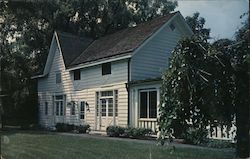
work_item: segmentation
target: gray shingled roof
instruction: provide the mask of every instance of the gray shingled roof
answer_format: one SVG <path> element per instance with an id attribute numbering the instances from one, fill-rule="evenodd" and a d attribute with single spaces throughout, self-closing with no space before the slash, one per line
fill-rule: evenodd
<path id="1" fill-rule="evenodd" d="M 69 33 L 61 32 L 57 32 L 58 38 L 62 52 L 64 61 L 66 67 L 70 66 L 71 62 L 75 59 L 90 45 L 93 40 L 90 38 L 83 37 L 79 37 Z"/>
<path id="2" fill-rule="evenodd" d="M 93 61 L 100 59 L 114 56 L 119 55 L 123 55 L 128 54 L 135 50 L 137 48 L 157 30 L 177 13 L 175 12 L 176 13 L 171 13 L 165 16 L 159 17 L 147 22 L 140 24 L 135 27 L 131 27 L 106 36 L 100 38 L 91 43 L 80 55 L 70 63 L 70 67 L 75 65 Z"/>

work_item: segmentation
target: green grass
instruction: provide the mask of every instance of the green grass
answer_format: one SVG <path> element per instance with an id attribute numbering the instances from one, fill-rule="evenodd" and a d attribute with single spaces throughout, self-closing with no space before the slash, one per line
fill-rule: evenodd
<path id="1" fill-rule="evenodd" d="M 163 147 L 152 144 L 133 142 L 135 141 L 123 141 L 104 139 L 90 138 L 73 136 L 69 136 L 54 134 L 41 133 L 29 132 L 18 132 L 12 133 L 2 134 L 2 141 L 1 146 L 4 159 L 73 159 L 118 159 L 232 159 L 234 155 L 233 156 L 233 151 L 229 150 L 204 149 L 190 148 L 180 148 L 178 146 L 174 152 L 166 146 Z"/>

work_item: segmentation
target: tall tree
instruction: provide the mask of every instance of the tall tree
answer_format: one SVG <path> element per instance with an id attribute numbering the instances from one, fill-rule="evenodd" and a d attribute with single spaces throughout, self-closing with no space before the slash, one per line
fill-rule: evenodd
<path id="1" fill-rule="evenodd" d="M 96 38 L 109 34 L 117 30 L 128 27 L 130 25 L 146 21 L 157 16 L 164 15 L 173 10 L 178 4 L 171 0 L 148 1 L 144 0 L 137 1 L 133 0 L 99 0 L 93 1 L 87 0 L 62 0 L 58 1 L 0 1 L 0 45 L 2 60 L 2 67 L 3 85 L 9 96 L 4 101 L 5 114 L 5 119 L 14 118 L 15 119 L 29 117 L 33 114 L 35 119 L 36 92 L 35 81 L 30 80 L 31 76 L 38 72 L 41 72 L 44 67 L 50 44 L 53 33 L 56 30 L 68 32 L 81 36 L 84 35 Z"/>
<path id="2" fill-rule="evenodd" d="M 160 110 L 161 114 L 159 123 L 163 133 L 173 129 L 175 137 L 180 137 L 180 135 L 185 135 L 190 128 L 199 129 L 205 129 L 210 124 L 221 124 L 230 126 L 234 116 L 233 93 L 234 87 L 234 83 L 231 77 L 232 73 L 226 68 L 229 64 L 226 59 L 220 59 L 220 54 L 208 43 L 195 36 L 192 38 L 181 40 L 172 53 L 172 57 L 168 69 L 163 76 L 162 94 Z"/>
<path id="3" fill-rule="evenodd" d="M 192 15 L 194 16 L 187 16 L 185 19 L 187 23 L 190 27 L 195 35 L 199 37 L 203 40 L 208 41 L 206 40 L 210 39 L 210 30 L 209 28 L 205 28 L 205 18 L 201 17 L 200 18 L 200 14 L 201 13 L 197 12 Z"/>
<path id="4" fill-rule="evenodd" d="M 235 103 L 236 103 L 236 114 L 237 136 L 237 155 L 240 157 L 244 158 L 249 157 L 249 144 L 250 146 L 249 138 L 249 134 L 250 114 L 249 116 L 250 110 L 250 99 L 249 92 L 250 84 L 249 86 L 250 77 L 249 79 L 250 62 L 250 56 L 249 51 L 250 53 L 249 28 L 249 23 L 250 22 L 246 21 L 243 27 L 237 32 L 236 33 L 236 40 L 233 46 L 232 47 L 232 51 L 234 54 L 233 62 L 232 65 L 234 69 L 235 73 L 236 87 L 236 96 L 235 94 L 236 99 Z"/>
<path id="5" fill-rule="evenodd" d="M 232 76 L 231 76 L 234 80 L 235 86 L 235 90 L 233 96 L 235 106 L 236 110 L 234 110 L 236 113 L 237 138 L 237 155 L 240 157 L 245 158 L 249 156 L 249 119 L 250 121 L 249 115 L 250 111 L 249 100 L 249 76 L 250 60 L 249 47 L 250 49 L 249 42 L 249 22 L 245 20 L 243 27 L 238 30 L 235 35 L 235 40 L 222 39 L 217 41 L 213 44 L 216 49 L 223 54 L 224 58 L 227 58 L 229 62 L 229 67 L 226 68 L 232 72 Z"/>

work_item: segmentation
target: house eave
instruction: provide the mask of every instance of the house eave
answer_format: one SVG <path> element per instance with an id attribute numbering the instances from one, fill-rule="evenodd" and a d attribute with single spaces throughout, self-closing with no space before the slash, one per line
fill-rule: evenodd
<path id="1" fill-rule="evenodd" d="M 47 76 L 47 74 L 44 74 L 40 75 L 32 76 L 31 79 L 35 79 L 42 78 Z"/>
<path id="2" fill-rule="evenodd" d="M 161 82 L 162 80 L 162 78 L 160 77 L 156 77 L 158 78 L 152 78 L 140 80 L 129 81 L 131 82 L 127 83 L 131 86 L 133 85 L 142 84 L 156 82 Z"/>
<path id="3" fill-rule="evenodd" d="M 130 58 L 132 57 L 131 53 L 133 52 L 129 52 L 124 55 L 113 56 L 100 59 L 84 63 L 73 66 L 69 66 L 67 69 L 68 71 L 72 71 L 75 70 L 89 67 L 105 63 L 110 62 L 121 60 Z"/>

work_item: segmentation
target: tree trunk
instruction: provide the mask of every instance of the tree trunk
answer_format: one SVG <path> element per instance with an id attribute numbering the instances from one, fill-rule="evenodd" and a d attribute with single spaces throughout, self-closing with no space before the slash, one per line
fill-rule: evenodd
<path id="1" fill-rule="evenodd" d="M 249 81 L 248 74 L 246 73 L 238 73 L 237 80 L 237 91 L 236 108 L 236 116 L 237 136 L 237 146 L 236 148 L 237 156 L 241 158 L 245 158 L 249 157 L 249 147 L 250 149 L 249 143 L 250 145 L 249 138 L 249 113 Z"/>

